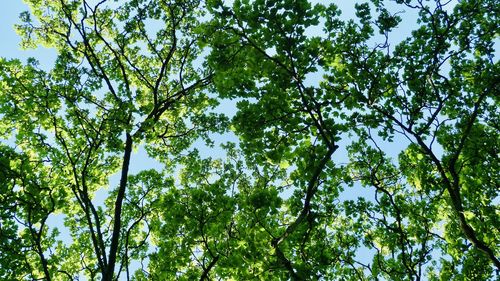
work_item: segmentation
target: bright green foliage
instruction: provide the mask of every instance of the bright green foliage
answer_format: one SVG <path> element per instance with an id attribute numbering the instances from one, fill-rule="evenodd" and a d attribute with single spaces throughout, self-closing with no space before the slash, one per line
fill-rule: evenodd
<path id="1" fill-rule="evenodd" d="M 313 6 L 304 1 L 236 1 L 232 9 L 215 5 L 217 30 L 211 43 L 219 48 L 208 58 L 215 71 L 214 84 L 223 97 L 241 98 L 233 124 L 246 158 L 260 164 L 264 171 L 283 168 L 279 163 L 293 163 L 279 180 L 293 195 L 282 202 L 281 209 L 285 221 L 268 233 L 267 239 L 275 251 L 276 261 L 261 271 L 284 271 L 290 279 L 362 279 L 417 280 L 434 278 L 480 280 L 493 278 L 494 268 L 499 268 L 498 149 L 498 63 L 494 57 L 494 39 L 497 35 L 498 6 L 491 1 L 463 1 L 454 6 L 436 1 L 407 1 L 398 6 L 380 1 L 356 4 L 356 20 L 342 22 L 337 6 Z M 419 16 L 411 36 L 397 44 L 391 41 L 392 32 L 402 19 L 401 9 Z M 349 162 L 335 159 L 342 152 L 336 148 L 345 143 L 349 154 Z M 356 200 L 348 200 L 349 193 L 365 193 Z M 399 153 L 392 143 L 402 148 L 398 158 L 389 156 Z M 304 32 L 320 29 L 322 24 L 324 33 Z"/>
<path id="2" fill-rule="evenodd" d="M 43 71 L 34 59 L 25 63 L 0 57 L 0 261 L 0 280 L 21 280 L 177 280 L 493 280 L 500 270 L 499 147 L 499 62 L 495 56 L 500 10 L 494 0 L 448 2 L 411 0 L 355 2 L 355 18 L 346 21 L 338 4 L 312 4 L 307 1 L 236 0 L 230 5 L 220 0 L 42 1 L 29 0 L 31 11 L 20 15 L 24 23 L 17 27 L 24 48 L 43 46 L 57 49 L 58 58 L 49 71 Z M 219 141 L 215 133 L 238 136 L 239 142 L 222 144 L 223 155 L 203 156 L 200 139 L 209 145 Z M 155 169 L 142 169 L 132 151 L 143 148 L 159 163 Z M 216 106 L 228 99 L 237 100 L 237 111 L 229 123 Z M 411 35 L 395 40 L 396 34 L 411 29 Z M 414 23 L 408 24 L 405 14 L 417 16 Z M 55 220 L 63 221 L 58 231 Z"/>
<path id="3" fill-rule="evenodd" d="M 2 279 L 32 279 L 63 280 L 85 276 L 90 279 L 110 280 L 134 274 L 127 269 L 133 261 L 144 261 L 148 254 L 151 216 L 157 215 L 158 197 L 168 186 L 161 186 L 165 179 L 153 172 L 144 171 L 136 175 L 127 175 L 133 147 L 148 145 L 154 157 L 160 158 L 168 167 L 170 159 L 208 131 L 217 130 L 215 126 L 222 119 L 215 115 L 204 115 L 204 109 L 217 105 L 203 90 L 210 81 L 211 72 L 198 69 L 192 64 L 202 51 L 195 27 L 203 14 L 196 0 L 161 3 L 154 1 L 133 1 L 123 4 L 88 1 L 27 1 L 32 10 L 21 15 L 25 23 L 17 28 L 23 39 L 23 46 L 30 47 L 40 44 L 57 49 L 58 58 L 49 72 L 42 71 L 33 59 L 25 65 L 15 60 L 0 59 L 2 138 L 15 141 L 16 153 L 8 150 L 1 155 L 8 181 L 1 188 L 8 200 L 2 202 L 2 240 L 4 244 L 21 248 L 2 249 Z M 57 232 L 47 221 L 51 217 L 62 216 L 69 235 L 58 237 Z M 106 193 L 110 193 L 104 204 L 98 204 L 96 192 Z M 120 179 L 118 186 L 110 186 L 109 178 L 117 172 Z M 161 183 L 154 188 L 142 189 L 147 183 Z"/>

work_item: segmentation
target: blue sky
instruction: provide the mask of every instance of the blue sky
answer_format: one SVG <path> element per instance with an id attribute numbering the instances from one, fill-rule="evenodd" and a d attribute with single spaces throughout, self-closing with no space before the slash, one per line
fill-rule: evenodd
<path id="1" fill-rule="evenodd" d="M 29 8 L 20 0 L 3 0 L 0 12 L 0 57 L 11 58 L 18 58 L 24 61 L 29 57 L 33 57 L 40 61 L 41 67 L 48 70 L 55 60 L 56 54 L 54 50 L 41 47 L 34 50 L 21 50 L 19 46 L 20 41 L 19 37 L 14 30 L 13 25 L 20 22 L 19 17 L 20 13 Z M 159 167 L 154 160 L 148 158 L 144 150 L 141 147 L 132 157 L 131 173 L 135 173 L 140 170 Z M 401 26 L 390 37 L 396 42 L 411 34 L 410 32 L 415 26 L 416 15 L 407 12 L 400 15 L 403 19 Z M 396 139 L 396 143 L 391 144 L 385 143 L 383 147 L 390 155 L 395 156 L 403 148 L 407 145 L 407 140 L 403 139 Z M 339 5 L 343 13 L 343 18 L 351 18 L 354 13 L 354 3 L 363 1 L 338 0 Z M 370 196 L 373 194 L 367 195 L 367 189 L 356 188 L 354 192 L 350 188 L 344 196 L 350 199 L 361 195 Z M 345 152 L 341 150 L 333 156 L 334 161 L 338 163 L 343 163 L 347 162 Z M 54 218 L 53 223 L 63 229 L 60 218 Z M 112 186 L 117 184 L 118 179 L 113 176 L 110 182 Z M 96 198 L 105 198 L 106 192 L 104 189 Z M 228 103 L 226 109 L 231 110 L 235 110 L 228 107 L 233 107 L 234 103 Z M 391 8 L 391 12 L 398 12 L 397 8 Z M 318 80 L 322 77 L 317 77 L 313 80 Z M 350 141 L 346 140 L 345 145 Z M 323 2 L 321 1 L 312 1 L 315 2 Z M 216 157 L 221 155 L 213 155 Z"/>
<path id="2" fill-rule="evenodd" d="M 20 23 L 19 14 L 29 8 L 20 0 L 3 1 L 3 5 L 0 11 L 0 38 L 2 43 L 0 45 L 0 56 L 7 58 L 17 58 L 24 61 L 29 57 L 34 57 L 40 62 L 40 66 L 44 69 L 49 70 L 56 57 L 56 50 L 40 47 L 33 50 L 23 50 L 19 47 L 20 39 L 14 29 L 14 25 Z M 141 170 L 151 168 L 157 168 L 160 166 L 147 156 L 143 148 L 139 148 L 133 156 L 132 160 L 131 173 L 135 173 Z M 409 35 L 411 28 L 407 27 L 415 24 L 416 15 L 407 12 L 402 14 L 404 22 L 398 30 L 391 35 L 394 41 L 396 42 Z M 354 3 L 364 2 L 362 1 L 336 1 L 343 12 L 342 17 L 348 19 L 354 17 Z M 391 156 L 396 156 L 399 151 L 406 146 L 407 142 L 402 140 L 396 140 L 396 144 L 386 145 L 387 151 Z M 345 145 L 349 144 L 349 139 L 342 141 L 343 146 L 334 156 L 334 160 L 338 163 L 343 163 L 347 162 L 347 156 L 345 150 Z M 230 113 L 234 112 L 235 101 L 231 102 L 224 102 L 218 109 L 222 111 Z M 221 153 L 221 150 L 216 149 L 211 152 L 202 153 L 203 156 L 208 156 L 219 157 L 223 155 L 210 155 L 216 153 Z M 321 78 L 321 74 L 317 74 L 316 77 L 311 77 L 311 84 L 318 83 Z M 224 141 L 228 140 L 227 136 L 218 137 L 216 141 Z M 393 7 L 392 12 L 397 12 L 400 7 Z M 112 185 L 116 184 L 117 179 L 112 179 Z M 313 3 L 323 2 L 322 1 L 314 0 Z M 313 32 L 321 30 L 312 29 Z M 235 141 L 234 137 L 229 140 Z M 201 145 L 201 142 L 196 143 Z"/>
<path id="3" fill-rule="evenodd" d="M 33 57 L 40 61 L 42 68 L 46 69 L 50 68 L 56 57 L 55 51 L 53 50 L 40 47 L 40 48 L 33 50 L 22 50 L 19 46 L 20 38 L 16 33 L 13 25 L 21 23 L 19 16 L 21 12 L 28 10 L 28 6 L 20 0 L 7 0 L 2 2 L 0 10 L 0 57 L 11 58 L 17 58 L 25 61 L 28 57 Z"/>
<path id="4" fill-rule="evenodd" d="M 49 70 L 56 57 L 56 50 L 40 47 L 33 50 L 23 50 L 19 47 L 20 39 L 14 29 L 14 25 L 20 23 L 19 14 L 24 11 L 29 7 L 20 0 L 3 1 L 3 5 L 0 11 L 0 37 L 1 41 L 0 48 L 0 57 L 11 58 L 17 58 L 24 61 L 29 57 L 34 57 L 40 62 L 40 66 L 45 70 Z M 155 168 L 161 167 L 152 159 L 148 158 L 143 148 L 141 147 L 132 155 L 131 170 L 132 174 L 144 169 Z M 354 3 L 365 1 L 350 1 L 342 0 L 337 2 L 343 12 L 342 17 L 346 19 L 354 17 Z M 405 28 L 400 28 L 394 34 L 395 41 L 399 40 L 405 36 L 409 35 L 408 24 L 415 20 L 415 16 L 407 13 L 401 15 L 407 23 L 403 25 Z M 347 163 L 347 157 L 345 147 L 350 141 L 345 139 L 341 144 L 342 146 L 333 158 L 336 163 Z M 389 153 L 394 156 L 406 145 L 406 141 L 396 145 L 392 144 L 386 147 Z M 234 112 L 235 101 L 232 102 L 223 102 L 219 109 L 226 112 Z M 219 148 L 208 152 L 206 151 L 201 155 L 206 156 L 220 157 L 223 155 L 214 155 L 222 152 Z M 316 77 L 312 77 L 311 83 L 317 83 L 322 78 L 320 73 Z M 111 186 L 118 184 L 118 177 L 113 176 L 111 179 Z M 216 141 L 228 141 L 228 136 L 218 136 Z M 347 197 L 355 197 L 359 193 L 351 190 Z M 102 190 L 102 194 L 98 194 L 97 198 L 105 197 L 106 191 Z M 316 4 L 323 1 L 311 1 Z M 234 136 L 229 139 L 235 141 Z M 196 144 L 202 145 L 201 141 Z M 315 28 L 310 31 L 314 32 Z"/>

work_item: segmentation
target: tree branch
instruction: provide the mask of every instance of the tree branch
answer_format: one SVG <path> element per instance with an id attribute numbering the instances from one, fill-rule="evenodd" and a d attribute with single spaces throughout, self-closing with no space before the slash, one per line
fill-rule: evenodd
<path id="1" fill-rule="evenodd" d="M 125 194 L 127 184 L 129 167 L 133 141 L 131 135 L 128 133 L 126 133 L 126 137 L 125 148 L 122 167 L 120 183 L 115 203 L 114 216 L 113 231 L 111 240 L 111 244 L 109 252 L 108 265 L 102 280 L 105 281 L 109 281 L 113 280 L 114 269 L 118 250 L 120 233 L 121 229 L 121 222 L 122 204 Z"/>

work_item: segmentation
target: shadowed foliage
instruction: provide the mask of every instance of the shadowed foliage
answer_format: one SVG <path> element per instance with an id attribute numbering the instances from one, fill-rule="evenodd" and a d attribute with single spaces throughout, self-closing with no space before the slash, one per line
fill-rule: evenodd
<path id="1" fill-rule="evenodd" d="M 20 15 L 23 23 L 16 27 L 25 48 L 47 47 L 57 50 L 57 61 L 46 70 L 35 60 L 0 59 L 0 280 L 440 280 L 493 280 L 500 270 L 499 147 L 499 63 L 496 57 L 500 8 L 494 0 L 444 2 L 436 0 L 356 1 L 351 19 L 341 12 L 349 6 L 332 3 L 313 4 L 305 0 L 206 1 L 188 0 L 154 1 L 26 0 L 31 10 Z M 141 167 L 146 160 L 156 164 L 154 170 Z M 139 156 L 133 151 L 145 151 L 148 156 Z"/>

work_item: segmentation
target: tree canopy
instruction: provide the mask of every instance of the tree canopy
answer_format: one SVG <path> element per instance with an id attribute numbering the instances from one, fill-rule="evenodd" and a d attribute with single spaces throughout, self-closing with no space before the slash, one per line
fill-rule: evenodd
<path id="1" fill-rule="evenodd" d="M 45 70 L 36 59 L 0 58 L 0 280 L 480 280 L 491 280 L 500 275 L 500 110 L 498 46 L 500 5 L 494 0 L 441 1 L 437 0 L 354 1 L 352 18 L 345 3 L 311 3 L 306 0 L 208 0 L 133 0 L 127 1 L 57 0 L 25 0 L 31 10 L 21 14 L 22 24 L 16 26 L 24 48 L 51 47 L 58 53 L 55 63 Z M 136 150 L 146 150 L 148 159 L 134 159 Z M 157 168 L 141 168 L 143 161 L 155 161 Z"/>

